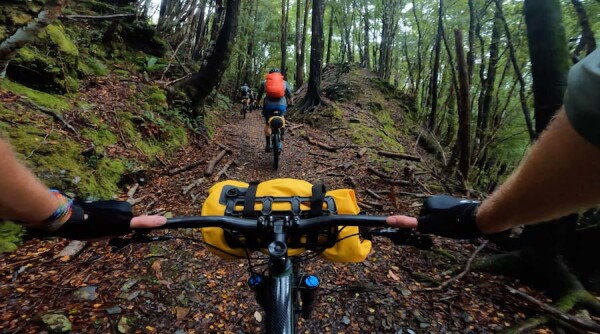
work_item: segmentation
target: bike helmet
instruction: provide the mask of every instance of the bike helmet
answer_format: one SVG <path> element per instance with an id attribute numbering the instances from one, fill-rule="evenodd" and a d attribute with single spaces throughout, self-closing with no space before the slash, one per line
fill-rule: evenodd
<path id="1" fill-rule="evenodd" d="M 280 69 L 276 68 L 271 69 L 269 70 L 269 74 L 272 73 L 281 73 Z"/>
<path id="2" fill-rule="evenodd" d="M 248 86 L 248 84 L 247 83 L 243 83 L 243 86 Z"/>

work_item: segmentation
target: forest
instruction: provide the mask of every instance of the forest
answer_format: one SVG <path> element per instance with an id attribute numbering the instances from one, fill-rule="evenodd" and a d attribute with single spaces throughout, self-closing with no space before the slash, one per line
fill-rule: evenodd
<path id="1" fill-rule="evenodd" d="M 118 199 L 130 203 L 136 215 L 188 216 L 204 214 L 212 186 L 225 179 L 247 182 L 291 177 L 336 189 L 353 188 L 360 213 L 383 216 L 398 214 L 418 216 L 424 199 L 440 193 L 483 201 L 514 172 L 563 105 L 569 70 L 595 51 L 600 40 L 600 0 L 4 0 L 0 8 L 0 141 L 8 141 L 18 160 L 47 186 L 83 200 Z M 299 333 L 600 333 L 600 217 L 597 207 L 542 224 L 516 227 L 509 234 L 469 240 L 428 237 L 413 233 L 401 242 L 367 235 L 373 247 L 367 258 L 355 264 L 326 261 L 313 248 L 300 255 L 302 271 L 321 280 L 311 317 L 294 318 Z M 41 237 L 10 220 L 0 221 L 0 333 L 240 333 L 269 331 L 270 309 L 251 286 L 248 273 L 267 263 L 245 250 L 244 261 L 225 261 L 214 254 L 204 231 L 185 229 L 157 233 L 158 239 L 115 248 L 114 240 L 74 241 L 56 237 Z M 290 87 L 284 132 L 270 124 L 272 134 L 263 133 L 262 99 L 246 111 L 240 87 L 247 84 L 254 92 L 265 90 L 272 71 L 281 72 Z M 553 175 L 544 175 L 543 182 L 553 183 Z M 0 195 L 0 218 L 4 213 Z"/>

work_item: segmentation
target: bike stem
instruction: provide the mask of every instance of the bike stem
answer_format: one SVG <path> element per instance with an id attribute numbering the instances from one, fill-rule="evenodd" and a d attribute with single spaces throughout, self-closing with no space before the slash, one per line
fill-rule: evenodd
<path id="1" fill-rule="evenodd" d="M 275 219 L 271 216 L 269 219 L 269 224 L 272 224 L 274 237 L 272 242 L 268 245 L 268 250 L 270 261 L 273 265 L 271 273 L 278 274 L 285 272 L 288 259 L 288 248 L 286 242 L 287 235 L 286 234 L 285 229 L 289 224 L 289 217 L 279 218 Z"/>

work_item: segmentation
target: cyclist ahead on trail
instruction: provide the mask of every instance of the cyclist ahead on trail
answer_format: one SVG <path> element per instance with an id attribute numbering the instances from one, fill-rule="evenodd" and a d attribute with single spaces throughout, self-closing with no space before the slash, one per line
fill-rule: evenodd
<path id="1" fill-rule="evenodd" d="M 240 98 L 242 104 L 242 108 L 241 113 L 245 119 L 247 112 L 251 111 L 250 105 L 251 99 L 251 89 L 246 82 L 240 88 L 239 92 L 241 97 Z"/>
<path id="2" fill-rule="evenodd" d="M 251 93 L 251 89 L 246 82 L 240 87 L 239 92 L 242 100 L 250 98 Z"/>
<path id="3" fill-rule="evenodd" d="M 258 92 L 258 101 L 260 101 L 265 93 L 265 96 L 263 103 L 263 114 L 266 124 L 264 128 L 265 139 L 266 141 L 265 151 L 270 152 L 272 147 L 271 144 L 271 130 L 269 124 L 269 118 L 275 115 L 284 116 L 287 108 L 288 104 L 293 104 L 293 99 L 291 89 L 289 84 L 284 78 L 279 69 L 271 69 L 264 80 L 260 85 Z M 282 139 L 284 133 L 282 128 Z"/>
<path id="4" fill-rule="evenodd" d="M 251 89 L 250 96 L 250 111 L 257 109 L 258 104 L 257 103 L 257 93 L 255 89 Z"/>

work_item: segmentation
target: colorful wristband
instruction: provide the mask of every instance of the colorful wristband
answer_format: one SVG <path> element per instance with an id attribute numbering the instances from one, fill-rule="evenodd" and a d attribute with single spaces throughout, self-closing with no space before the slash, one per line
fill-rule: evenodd
<path id="1" fill-rule="evenodd" d="M 55 231 L 59 228 L 65 223 L 69 220 L 72 214 L 72 209 L 73 199 L 70 198 L 64 195 L 59 191 L 51 188 L 50 192 L 60 201 L 60 205 L 58 207 L 51 216 L 44 220 L 44 229 L 51 231 Z"/>

